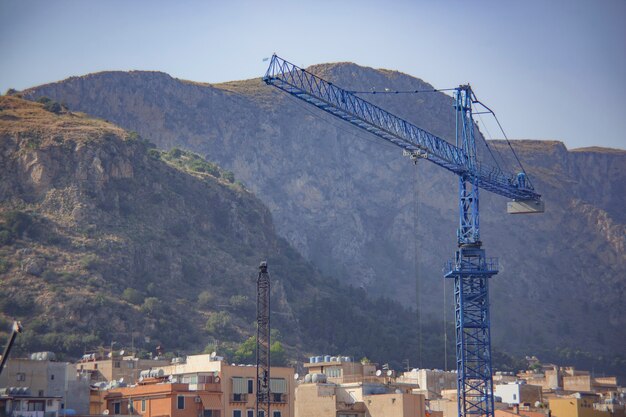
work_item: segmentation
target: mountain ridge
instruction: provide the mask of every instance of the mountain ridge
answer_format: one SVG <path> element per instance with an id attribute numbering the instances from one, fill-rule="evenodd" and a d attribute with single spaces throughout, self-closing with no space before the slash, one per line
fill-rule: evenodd
<path id="1" fill-rule="evenodd" d="M 442 294 L 444 284 L 439 267 L 455 250 L 457 178 L 435 167 L 418 162 L 417 169 L 394 148 L 267 86 L 258 79 L 199 86 L 169 78 L 160 83 L 120 74 L 88 80 L 57 83 L 24 91 L 25 97 L 49 96 L 81 110 L 116 123 L 152 139 L 162 150 L 177 146 L 197 152 L 235 173 L 270 209 L 279 233 L 322 271 L 373 294 L 383 294 L 412 306 L 418 298 L 426 315 L 440 315 Z M 483 192 L 481 228 L 488 255 L 500 257 L 502 270 L 492 283 L 493 313 L 506 320 L 493 320 L 494 344 L 525 353 L 547 344 L 612 353 L 626 342 L 620 329 L 626 324 L 618 317 L 626 316 L 623 304 L 625 258 L 619 233 L 624 222 L 625 153 L 620 150 L 568 150 L 562 142 L 513 140 L 512 144 L 546 203 L 547 213 L 538 217 L 513 217 L 505 215 L 502 198 Z M 452 98 L 440 92 L 411 98 L 376 95 L 370 101 L 447 140 L 454 140 Z M 321 65 L 308 68 L 349 90 L 365 90 L 374 86 L 396 90 L 428 89 L 426 82 L 398 72 L 391 78 L 388 73 L 352 65 Z M 576 326 L 563 327 L 563 317 L 598 329 L 593 338 Z M 524 339 L 522 334 L 533 334 L 544 342 Z M 504 148 L 506 143 L 493 140 L 494 147 Z M 510 309 L 511 305 L 519 307 L 516 315 Z M 615 289 L 606 295 L 603 286 Z M 420 291 L 416 296 L 416 275 Z"/>

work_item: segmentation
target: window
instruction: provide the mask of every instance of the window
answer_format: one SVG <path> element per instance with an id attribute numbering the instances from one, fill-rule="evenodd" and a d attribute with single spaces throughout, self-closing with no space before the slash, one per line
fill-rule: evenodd
<path id="1" fill-rule="evenodd" d="M 24 373 L 17 373 L 16 376 L 16 380 L 19 381 L 25 381 L 25 378 L 26 374 Z"/>
<path id="2" fill-rule="evenodd" d="M 121 366 L 120 361 L 115 361 L 114 363 L 114 367 L 116 368 L 120 368 Z"/>
<path id="3" fill-rule="evenodd" d="M 264 410 L 259 410 L 258 413 L 258 417 L 265 417 L 265 413 Z"/>
<path id="4" fill-rule="evenodd" d="M 38 396 L 41 397 L 45 396 L 44 395 L 44 390 L 39 390 L 38 392 Z"/>
<path id="5" fill-rule="evenodd" d="M 233 410 L 233 417 L 242 417 L 242 411 L 240 410 Z"/>
<path id="6" fill-rule="evenodd" d="M 144 412 L 146 411 L 146 400 L 144 399 L 142 399 L 141 404 L 141 411 Z"/>
<path id="7" fill-rule="evenodd" d="M 286 381 L 284 378 L 271 378 L 270 381 L 270 391 L 273 393 L 285 393 L 287 392 L 287 388 Z"/>
<path id="8" fill-rule="evenodd" d="M 44 411 L 44 401 L 36 401 L 38 402 L 29 401 L 28 406 L 28 411 Z"/>
<path id="9" fill-rule="evenodd" d="M 281 412 L 279 411 L 273 411 L 273 417 L 281 417 Z"/>
<path id="10" fill-rule="evenodd" d="M 98 369 L 98 365 L 96 362 L 94 365 L 94 369 L 97 370 Z"/>
<path id="11" fill-rule="evenodd" d="M 55 376 L 54 378 L 54 374 L 51 375 L 51 380 L 54 380 Z"/>
<path id="12" fill-rule="evenodd" d="M 253 392 L 253 381 L 252 379 L 248 379 L 247 384 L 247 392 L 250 394 L 254 393 Z"/>
<path id="13" fill-rule="evenodd" d="M 247 411 L 247 417 L 254 417 L 254 410 L 250 409 L 248 410 Z"/>
<path id="14" fill-rule="evenodd" d="M 232 392 L 235 394 L 243 394 L 247 393 L 247 387 L 243 378 L 239 377 L 233 377 L 232 380 L 232 384 L 233 388 Z"/>
<path id="15" fill-rule="evenodd" d="M 181 410 L 185 408 L 185 397 L 183 396 L 178 396 L 177 399 L 177 409 Z"/>
<path id="16" fill-rule="evenodd" d="M 513 400 L 517 400 L 517 396 L 514 392 L 513 396 Z"/>
<path id="17" fill-rule="evenodd" d="M 114 415 L 115 414 L 117 415 L 121 413 L 121 403 L 119 402 L 117 402 L 113 404 L 114 411 Z"/>

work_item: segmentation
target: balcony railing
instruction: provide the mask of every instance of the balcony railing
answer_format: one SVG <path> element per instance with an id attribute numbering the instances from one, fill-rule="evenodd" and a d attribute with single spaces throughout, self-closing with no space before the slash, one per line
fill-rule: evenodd
<path id="1" fill-rule="evenodd" d="M 247 402 L 248 400 L 248 394 L 244 393 L 240 394 L 231 394 L 230 397 L 230 402 Z"/>
<path id="2" fill-rule="evenodd" d="M 272 393 L 270 398 L 270 402 L 273 403 L 287 403 L 287 394 L 273 393 Z"/>
<path id="3" fill-rule="evenodd" d="M 197 384 L 189 384 L 189 389 L 192 390 L 198 390 L 214 392 L 221 392 L 221 385 L 218 383 L 199 383 Z"/>

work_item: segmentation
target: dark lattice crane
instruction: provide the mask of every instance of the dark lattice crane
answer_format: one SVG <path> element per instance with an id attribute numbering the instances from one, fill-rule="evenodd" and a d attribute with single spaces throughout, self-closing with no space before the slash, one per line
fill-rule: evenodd
<path id="1" fill-rule="evenodd" d="M 256 399 L 256 416 L 262 416 L 270 417 L 270 402 L 271 398 L 270 385 L 270 280 L 268 272 L 267 262 L 264 261 L 260 263 L 257 281 L 257 334 L 256 357 L 257 382 Z"/>
<path id="2" fill-rule="evenodd" d="M 544 210 L 543 202 L 524 171 L 514 174 L 507 174 L 498 167 L 490 167 L 478 161 L 475 137 L 475 125 L 472 113 L 472 104 L 479 103 L 469 85 L 462 85 L 455 89 L 454 106 L 456 117 L 456 146 L 366 101 L 354 94 L 316 76 L 274 55 L 263 80 L 269 84 L 404 149 L 410 157 L 426 159 L 456 174 L 459 178 L 459 227 L 457 233 L 458 249 L 453 260 L 449 261 L 444 272 L 446 278 L 454 279 L 457 377 L 459 416 L 483 416 L 490 417 L 494 415 L 488 286 L 489 278 L 497 273 L 497 261 L 486 256 L 480 240 L 479 217 L 479 188 L 513 199 L 507 206 L 508 213 L 538 213 Z"/>

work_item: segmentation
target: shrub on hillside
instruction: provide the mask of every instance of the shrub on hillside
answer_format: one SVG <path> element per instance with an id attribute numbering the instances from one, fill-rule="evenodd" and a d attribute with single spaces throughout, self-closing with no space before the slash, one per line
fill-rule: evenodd
<path id="1" fill-rule="evenodd" d="M 122 299 L 130 303 L 135 305 L 139 305 L 143 303 L 144 302 L 144 298 L 143 294 L 139 291 L 135 289 L 131 288 L 127 288 L 123 291 L 122 298 Z"/>
<path id="2" fill-rule="evenodd" d="M 230 334 L 232 330 L 232 318 L 227 312 L 221 311 L 219 312 L 213 312 L 209 314 L 209 317 L 205 325 L 205 329 L 211 334 L 217 336 L 226 336 Z"/>
<path id="3" fill-rule="evenodd" d="M 15 210 L 4 213 L 2 216 L 3 223 L 0 227 L 1 229 L 9 231 L 13 238 L 18 238 L 29 232 L 34 232 L 34 223 L 32 217 L 27 213 Z"/>

